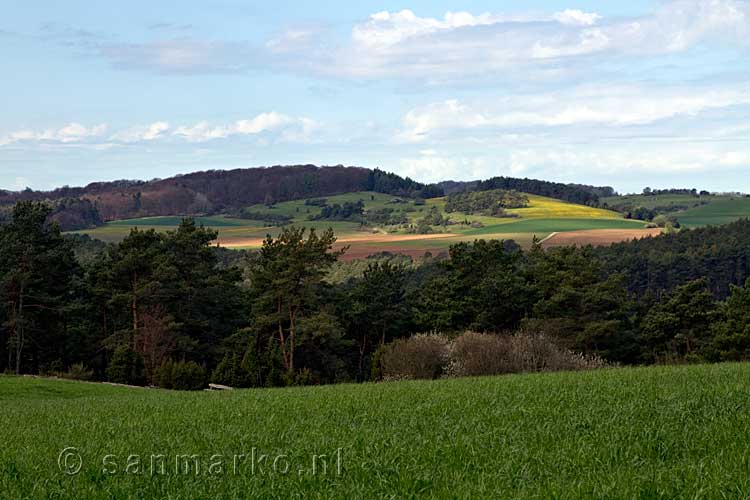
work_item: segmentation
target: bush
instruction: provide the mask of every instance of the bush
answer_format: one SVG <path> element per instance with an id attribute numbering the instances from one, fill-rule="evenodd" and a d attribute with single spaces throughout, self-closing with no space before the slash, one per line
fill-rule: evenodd
<path id="1" fill-rule="evenodd" d="M 156 373 L 156 379 L 159 387 L 166 389 L 181 390 L 191 391 L 192 390 L 201 390 L 206 387 L 207 374 L 205 368 L 198 364 L 192 361 L 183 361 L 175 362 L 171 360 L 166 360 L 158 369 Z"/>
<path id="2" fill-rule="evenodd" d="M 561 348 L 553 341 L 544 335 L 523 333 L 507 336 L 466 332 L 453 342 L 451 350 L 451 363 L 447 374 L 454 376 L 476 376 L 509 373 L 573 370 L 593 369 L 608 366 L 605 361 L 595 356 L 588 356 Z"/>
<path id="3" fill-rule="evenodd" d="M 71 366 L 68 371 L 60 374 L 62 378 L 74 380 L 86 381 L 90 381 L 94 379 L 94 371 L 88 368 L 82 363 L 78 363 Z"/>
<path id="4" fill-rule="evenodd" d="M 443 371 L 449 360 L 449 340 L 442 335 L 436 334 L 427 335 L 419 334 L 408 338 L 397 340 L 386 347 L 380 359 L 382 367 L 384 380 L 412 379 L 434 379 L 442 375 Z"/>
<path id="5" fill-rule="evenodd" d="M 142 357 L 136 352 L 127 346 L 123 345 L 116 349 L 107 369 L 107 376 L 110 382 L 132 385 L 146 385 L 146 376 L 144 364 Z"/>
<path id="6" fill-rule="evenodd" d="M 492 375 L 511 372 L 508 361 L 510 357 L 511 345 L 509 338 L 496 335 L 467 332 L 453 341 L 451 348 L 451 363 L 447 370 L 448 375 L 459 376 L 469 376 Z"/>
<path id="7" fill-rule="evenodd" d="M 548 337 L 540 334 L 521 333 L 514 335 L 502 335 L 467 332 L 452 341 L 441 335 L 418 335 L 405 339 L 398 340 L 379 349 L 373 359 L 373 378 L 387 380 L 412 379 L 432 379 L 442 376 L 483 376 L 513 373 L 593 369 L 609 366 L 601 358 L 572 352 L 560 347 Z"/>

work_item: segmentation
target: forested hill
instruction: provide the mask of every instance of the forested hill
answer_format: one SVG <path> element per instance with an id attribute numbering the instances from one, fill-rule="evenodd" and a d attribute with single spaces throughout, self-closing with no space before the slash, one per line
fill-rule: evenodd
<path id="1" fill-rule="evenodd" d="M 55 206 L 62 200 L 87 200 L 94 205 L 103 221 L 149 216 L 210 214 L 231 211 L 250 205 L 264 203 L 269 204 L 303 198 L 325 196 L 357 191 L 373 191 L 396 195 L 428 198 L 442 195 L 442 190 L 434 186 L 428 186 L 392 173 L 358 167 L 297 165 L 197 172 L 161 180 L 98 182 L 79 188 L 63 187 L 48 192 L 27 190 L 20 192 L 0 191 L 0 206 L 28 200 L 50 200 Z M 64 211 L 66 223 L 64 229 L 77 229 L 90 226 L 95 217 L 77 217 Z M 80 207 L 80 204 L 66 203 L 66 205 Z"/>
<path id="2" fill-rule="evenodd" d="M 610 186 L 595 186 L 580 184 L 567 184 L 527 178 L 517 178 L 500 176 L 485 180 L 465 182 L 447 181 L 437 184 L 444 190 L 446 194 L 450 194 L 463 191 L 484 191 L 500 189 L 517 191 L 529 194 L 539 195 L 579 204 L 591 206 L 599 206 L 599 198 L 613 196 L 616 191 Z"/>
<path id="3" fill-rule="evenodd" d="M 741 219 L 730 224 L 685 230 L 652 238 L 646 238 L 593 249 L 606 275 L 618 274 L 624 277 L 628 290 L 639 295 L 650 294 L 656 296 L 694 280 L 705 279 L 709 290 L 719 299 L 729 295 L 732 285 L 741 286 L 750 278 L 750 219 Z"/>

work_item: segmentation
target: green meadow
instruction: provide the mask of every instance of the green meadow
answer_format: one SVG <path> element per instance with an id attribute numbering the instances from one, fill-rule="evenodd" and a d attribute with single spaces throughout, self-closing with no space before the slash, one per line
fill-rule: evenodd
<path id="1" fill-rule="evenodd" d="M 602 229 L 636 229 L 645 227 L 643 222 L 623 219 L 563 218 L 552 218 L 548 219 L 519 219 L 509 223 L 487 226 L 469 231 L 465 234 L 472 235 L 480 235 L 502 233 L 533 233 L 539 235 L 543 235 L 555 232 L 587 230 Z"/>
<path id="2" fill-rule="evenodd" d="M 619 206 L 632 205 L 652 209 L 656 208 L 675 207 L 680 209 L 669 213 L 677 218 L 681 225 L 687 228 L 691 228 L 730 223 L 742 218 L 750 218 L 750 198 L 746 197 L 713 195 L 695 196 L 679 194 L 666 194 L 651 196 L 637 195 L 603 198 L 601 201 L 612 206 Z"/>
<path id="3" fill-rule="evenodd" d="M 693 208 L 681 213 L 677 214 L 678 219 L 683 226 L 687 227 L 698 227 L 710 225 L 717 225 L 730 223 L 740 218 L 745 218 L 750 217 L 750 198 L 742 197 L 744 198 L 725 198 L 711 202 L 710 204 Z"/>
<path id="4" fill-rule="evenodd" d="M 634 194 L 634 195 L 617 196 L 601 198 L 600 202 L 613 206 L 633 205 L 651 209 L 658 207 L 684 206 L 691 207 L 699 204 L 703 202 L 711 203 L 723 197 L 712 195 L 705 195 L 697 197 L 689 194 L 671 194 L 649 195 Z"/>
<path id="5" fill-rule="evenodd" d="M 630 368 L 583 372 L 294 388 L 185 393 L 76 382 L 0 376 L 0 490 L 3 498 L 343 498 L 626 498 L 748 498 L 750 491 L 750 364 L 722 364 L 707 366 Z"/>

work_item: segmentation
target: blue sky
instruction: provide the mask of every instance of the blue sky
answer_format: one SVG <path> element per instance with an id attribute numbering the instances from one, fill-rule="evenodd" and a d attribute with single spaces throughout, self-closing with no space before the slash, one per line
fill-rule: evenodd
<path id="1" fill-rule="evenodd" d="M 506 175 L 615 186 L 621 192 L 650 187 L 695 187 L 721 191 L 750 189 L 750 0 L 525 1 L 318 2 L 202 1 L 55 2 L 5 2 L 0 19 L 0 104 L 0 189 L 47 188 L 123 178 L 148 179 L 199 170 L 303 163 L 375 166 L 423 181 L 460 180 Z"/>

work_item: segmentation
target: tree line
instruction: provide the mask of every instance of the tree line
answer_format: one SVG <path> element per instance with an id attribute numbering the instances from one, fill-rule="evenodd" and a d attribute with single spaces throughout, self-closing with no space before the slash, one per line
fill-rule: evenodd
<path id="1" fill-rule="evenodd" d="M 373 259 L 348 278 L 341 278 L 340 250 L 334 250 L 335 236 L 331 230 L 318 232 L 292 227 L 284 228 L 278 237 L 268 237 L 258 252 L 236 252 L 214 247 L 215 232 L 185 219 L 176 230 L 163 233 L 134 229 L 121 243 L 111 245 L 62 235 L 58 225 L 49 219 L 51 207 L 34 201 L 16 204 L 9 223 L 0 226 L 0 370 L 13 373 L 80 373 L 95 379 L 178 388 L 200 388 L 208 380 L 243 387 L 294 385 L 377 379 L 382 355 L 392 342 L 426 332 L 440 332 L 450 337 L 471 331 L 503 336 L 525 332 L 540 333 L 564 348 L 624 364 L 748 359 L 750 350 L 750 221 L 744 220 L 723 227 L 700 229 L 603 248 L 543 248 L 537 243 L 525 251 L 512 241 L 474 241 L 452 245 L 448 258 L 425 258 L 417 265 L 403 265 L 403 259 Z M 334 266 L 340 278 L 328 279 Z"/>
<path id="2" fill-rule="evenodd" d="M 272 205 L 279 202 L 361 191 L 371 191 L 421 199 L 442 196 L 443 192 L 439 186 L 427 185 L 377 169 L 372 170 L 359 167 L 299 165 L 200 172 L 149 181 L 127 181 L 99 182 L 78 188 L 64 187 L 50 191 L 35 191 L 28 189 L 18 192 L 0 191 L 0 206 L 8 207 L 19 201 L 48 201 L 56 207 L 55 217 L 65 231 L 86 228 L 112 220 L 165 215 L 207 215 L 221 213 L 235 213 L 249 206 L 260 204 Z"/>
<path id="3" fill-rule="evenodd" d="M 476 191 L 484 191 L 502 189 L 554 198 L 573 203 L 591 206 L 599 206 L 600 193 L 605 194 L 613 192 L 612 188 L 605 187 L 601 188 L 576 184 L 566 184 L 526 178 L 513 178 L 500 176 L 477 182 L 472 189 Z"/>
<path id="4" fill-rule="evenodd" d="M 529 201 L 527 196 L 516 191 L 510 191 L 499 189 L 494 190 L 455 193 L 447 196 L 445 207 L 445 211 L 449 213 L 456 212 L 461 212 L 465 214 L 478 214 L 490 216 L 505 216 L 505 209 L 522 208 L 527 207 Z"/>

